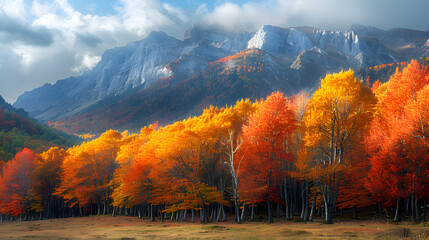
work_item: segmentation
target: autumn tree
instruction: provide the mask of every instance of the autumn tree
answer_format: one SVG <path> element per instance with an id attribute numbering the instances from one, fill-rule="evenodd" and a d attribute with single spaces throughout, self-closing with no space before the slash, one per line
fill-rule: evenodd
<path id="1" fill-rule="evenodd" d="M 12 160 L 10 160 L 3 170 L 3 174 L 0 181 L 0 209 L 2 214 L 9 214 L 13 216 L 19 215 L 28 219 L 29 213 L 36 202 L 35 195 L 33 191 L 34 181 L 34 177 L 33 172 L 36 166 L 35 161 L 35 154 L 30 150 L 25 148 L 20 152 L 18 152 Z M 39 208 L 33 210 L 41 210 Z"/>
<path id="2" fill-rule="evenodd" d="M 251 181 L 257 183 L 256 186 L 266 189 L 266 199 L 268 207 L 268 221 L 273 223 L 272 205 L 278 191 L 275 184 L 281 174 L 279 170 L 282 160 L 294 161 L 293 154 L 290 148 L 291 138 L 293 132 L 296 128 L 297 123 L 292 106 L 291 100 L 279 92 L 274 92 L 261 103 L 256 111 L 249 119 L 248 123 L 243 128 L 243 167 L 246 175 L 242 182 Z"/>
<path id="3" fill-rule="evenodd" d="M 321 85 L 313 95 L 303 120 L 305 132 L 304 141 L 304 148 L 299 157 L 304 158 L 312 168 L 311 172 L 313 180 L 318 182 L 323 196 L 325 209 L 325 219 L 327 223 L 332 223 L 332 217 L 334 213 L 341 180 L 342 173 L 354 150 L 353 146 L 359 143 L 364 132 L 373 116 L 376 100 L 374 95 L 369 88 L 365 86 L 353 76 L 353 72 L 350 70 L 334 74 L 329 74 L 321 81 Z"/>
<path id="4" fill-rule="evenodd" d="M 301 219 L 305 221 L 307 220 L 308 212 L 308 203 L 310 191 L 312 189 L 311 184 L 311 180 L 308 174 L 308 166 L 305 161 L 303 163 L 298 157 L 292 166 L 291 161 L 283 161 L 282 165 L 283 173 L 283 179 L 284 197 L 286 204 L 286 219 L 292 219 L 293 212 L 292 207 L 292 200 L 296 197 L 292 194 L 295 181 L 301 181 L 302 185 L 302 189 L 300 194 L 302 203 Z M 293 96 L 293 107 L 297 121 L 297 127 L 293 135 L 292 142 L 293 151 L 296 155 L 300 152 L 303 144 L 304 132 L 304 128 L 303 119 L 307 109 L 310 99 L 309 94 L 304 90 Z M 313 191 L 314 193 L 313 199 L 317 199 L 317 191 Z M 314 208 L 310 213 L 310 219 L 312 219 Z"/>
<path id="5" fill-rule="evenodd" d="M 111 195 L 113 192 L 113 187 L 112 182 L 115 171 L 118 166 L 116 162 L 116 155 L 121 145 L 128 139 L 126 131 L 122 134 L 116 131 L 110 130 L 104 133 L 98 138 L 75 147 L 68 149 L 67 154 L 62 166 L 62 175 L 60 187 L 57 189 L 56 194 L 64 198 L 69 203 L 71 207 L 76 206 L 83 207 L 97 205 L 98 214 L 102 213 L 101 207 L 103 206 L 103 214 L 108 213 L 111 200 Z"/>
<path id="6" fill-rule="evenodd" d="M 226 163 L 229 168 L 229 173 L 231 177 L 231 183 L 235 214 L 235 219 L 239 224 L 241 221 L 239 212 L 240 206 L 239 188 L 240 184 L 240 168 L 241 162 L 244 156 L 239 156 L 239 151 L 243 143 L 240 135 L 242 126 L 247 120 L 250 115 L 257 109 L 258 103 L 252 104 L 249 99 L 243 100 L 237 102 L 235 106 L 226 109 L 222 112 L 218 114 L 217 118 L 212 121 L 216 124 L 220 142 L 225 147 Z M 253 208 L 255 204 L 251 204 Z"/>
<path id="7" fill-rule="evenodd" d="M 353 219 L 357 219 L 357 209 L 369 206 L 375 203 L 375 202 L 371 193 L 366 187 L 368 172 L 371 166 L 367 155 L 362 144 L 358 144 L 355 148 L 355 150 L 350 158 L 346 168 L 343 173 L 338 196 L 338 201 L 337 208 L 342 209 L 352 209 L 353 213 Z"/>
<path id="8" fill-rule="evenodd" d="M 397 71 L 388 82 L 379 86 L 375 91 L 379 99 L 377 106 L 377 116 L 372 123 L 366 142 L 367 150 L 371 156 L 371 166 L 367 186 L 376 198 L 388 205 L 396 205 L 396 212 L 394 220 L 398 220 L 399 205 L 400 199 L 409 199 L 411 203 L 412 215 L 416 222 L 420 221 L 419 206 L 419 200 L 427 198 L 429 181 L 428 176 L 429 162 L 427 157 L 429 152 L 427 141 L 428 134 L 429 78 L 429 68 L 424 66 L 414 60 L 401 71 Z"/>
<path id="9" fill-rule="evenodd" d="M 156 148 L 156 144 L 153 144 L 153 135 L 157 135 L 157 124 L 153 124 L 148 127 L 142 128 L 139 135 L 132 141 L 122 146 L 116 160 L 120 166 L 117 171 L 121 179 L 116 181 L 119 185 L 115 190 L 114 205 L 130 207 L 134 205 L 138 205 L 142 206 L 148 204 L 151 197 L 150 193 L 156 185 L 156 170 L 154 166 L 159 163 L 154 155 L 154 151 Z M 154 216 L 153 207 L 151 206 L 150 216 L 153 220 Z M 142 214 L 139 210 L 140 217 Z M 124 202 L 121 204 L 117 203 Z"/>
<path id="10" fill-rule="evenodd" d="M 66 151 L 57 147 L 52 147 L 47 151 L 37 155 L 36 160 L 36 167 L 34 171 L 34 178 L 35 182 L 34 184 L 35 194 L 39 195 L 44 208 L 44 213 L 46 218 L 50 218 L 54 216 L 55 209 L 59 208 L 57 199 L 54 195 L 55 190 L 59 187 L 61 179 L 61 166 L 66 156 Z M 56 214 L 60 214 L 57 211 Z"/>
<path id="11" fill-rule="evenodd" d="M 204 164 L 203 152 L 205 148 L 201 143 L 201 137 L 198 132 L 191 130 L 195 126 L 192 119 L 189 119 L 167 127 L 164 130 L 168 137 L 163 140 L 159 148 L 158 157 L 166 169 L 169 180 L 169 184 L 174 184 L 179 191 L 175 196 L 175 202 L 166 209 L 181 206 L 194 206 L 190 209 L 201 208 L 202 221 L 206 222 L 209 221 L 209 215 L 208 206 L 213 203 L 224 203 L 220 192 L 214 186 L 210 186 L 210 182 L 205 182 L 203 176 L 206 170 Z M 192 198 L 177 198 L 180 196 L 185 196 L 187 195 L 195 196 Z M 211 194 L 206 193 L 210 189 Z M 187 202 L 187 200 L 192 202 Z"/>

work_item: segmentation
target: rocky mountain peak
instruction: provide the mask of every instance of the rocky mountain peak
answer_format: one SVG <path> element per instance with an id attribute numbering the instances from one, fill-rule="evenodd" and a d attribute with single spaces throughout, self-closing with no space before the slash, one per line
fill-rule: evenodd
<path id="1" fill-rule="evenodd" d="M 57 81 L 54 85 L 48 84 L 20 96 L 14 106 L 25 109 L 33 116 L 43 121 L 56 119 L 67 116 L 72 116 L 107 98 L 127 94 L 131 88 L 147 89 L 152 86 L 156 86 L 157 80 L 166 81 L 173 79 L 171 83 L 162 83 L 167 86 L 173 86 L 202 72 L 207 73 L 211 71 L 212 62 L 230 57 L 247 49 L 259 49 L 267 56 L 266 61 L 246 69 L 247 73 L 256 69 L 265 76 L 269 73 L 271 77 L 264 80 L 265 84 L 273 85 L 271 81 L 279 81 L 286 76 L 293 81 L 300 82 L 297 86 L 309 86 L 327 72 L 335 71 L 340 68 L 358 68 L 414 58 L 426 53 L 429 42 L 429 32 L 414 31 L 401 29 L 386 31 L 358 25 L 352 27 L 351 31 L 330 31 L 308 27 L 283 28 L 264 24 L 255 33 L 241 32 L 230 32 L 219 29 L 194 26 L 186 31 L 182 41 L 159 31 L 153 31 L 145 39 L 105 51 L 100 62 L 91 70 L 80 76 Z M 420 46 L 406 55 L 398 50 L 409 53 L 408 49 L 400 46 Z M 246 75 L 240 75 L 242 79 Z"/>

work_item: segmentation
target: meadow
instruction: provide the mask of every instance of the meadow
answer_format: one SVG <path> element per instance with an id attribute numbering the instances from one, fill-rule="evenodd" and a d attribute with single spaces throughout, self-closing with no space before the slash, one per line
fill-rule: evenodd
<path id="1" fill-rule="evenodd" d="M 239 224 L 232 222 L 232 219 L 226 222 L 216 222 L 207 224 L 191 223 L 187 221 L 171 222 L 167 220 L 163 223 L 150 221 L 150 219 L 139 219 L 135 217 L 120 216 L 114 217 L 98 215 L 96 216 L 40 220 L 21 222 L 17 221 L 0 223 L 0 239 L 7 239 L 119 239 L 123 240 L 140 239 L 390 239 L 429 239 L 429 230 L 426 224 L 413 224 L 409 222 L 398 223 L 370 220 L 359 220 L 337 219 L 335 224 L 324 224 L 321 219 L 317 219 L 313 222 L 297 222 L 274 219 L 275 223 L 269 224 L 264 220 Z"/>

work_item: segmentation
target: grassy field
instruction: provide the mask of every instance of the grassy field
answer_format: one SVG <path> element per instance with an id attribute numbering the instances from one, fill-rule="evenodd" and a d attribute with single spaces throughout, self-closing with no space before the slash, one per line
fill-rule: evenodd
<path id="1" fill-rule="evenodd" d="M 273 225 L 262 222 L 235 224 L 230 221 L 210 224 L 204 224 L 184 222 L 173 222 L 167 221 L 162 224 L 158 222 L 152 222 L 148 220 L 122 216 L 113 217 L 107 216 L 89 216 L 91 217 L 41 220 L 29 222 L 6 222 L 0 223 L 0 239 L 120 239 L 124 240 L 139 239 L 390 239 L 429 239 L 429 228 L 424 224 L 401 223 L 397 224 L 365 220 L 337 222 L 331 226 L 317 221 L 308 223 L 277 220 Z"/>

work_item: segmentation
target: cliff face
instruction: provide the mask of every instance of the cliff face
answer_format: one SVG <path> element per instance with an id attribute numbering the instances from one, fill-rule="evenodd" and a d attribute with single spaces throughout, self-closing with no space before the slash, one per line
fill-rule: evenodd
<path id="1" fill-rule="evenodd" d="M 290 86 L 297 89 L 287 89 L 288 92 L 299 91 L 301 87 L 307 87 L 317 83 L 324 74 L 347 68 L 357 68 L 417 58 L 427 53 L 429 38 L 429 33 L 414 30 L 398 29 L 387 31 L 361 26 L 353 26 L 351 31 L 329 31 L 307 27 L 289 28 L 281 28 L 267 25 L 262 27 L 255 33 L 233 33 L 215 29 L 204 29 L 196 26 L 186 31 L 184 39 L 178 40 L 162 32 L 152 32 L 145 39 L 106 51 L 97 65 L 91 70 L 78 77 L 73 77 L 58 81 L 54 84 L 48 84 L 21 95 L 13 106 L 22 108 L 41 121 L 53 120 L 74 115 L 87 110 L 96 103 L 112 96 L 126 95 L 133 89 L 139 88 L 148 89 L 161 79 L 173 79 L 168 86 L 172 87 L 208 69 L 210 63 L 249 49 L 259 49 L 269 56 L 268 60 L 272 62 L 269 75 L 276 81 L 287 78 Z M 262 81 L 269 85 L 277 85 L 264 78 Z M 291 85 L 292 82 L 301 83 Z"/>

